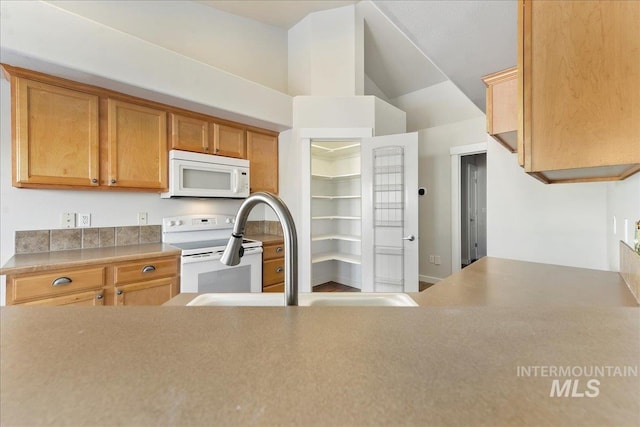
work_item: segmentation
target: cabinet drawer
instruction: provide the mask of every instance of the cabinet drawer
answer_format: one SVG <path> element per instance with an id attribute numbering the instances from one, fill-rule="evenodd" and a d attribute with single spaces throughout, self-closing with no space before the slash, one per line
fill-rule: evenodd
<path id="1" fill-rule="evenodd" d="M 263 287 L 269 286 L 277 283 L 284 282 L 284 259 L 276 259 L 272 260 L 263 262 Z"/>
<path id="2" fill-rule="evenodd" d="M 279 283 L 277 284 L 263 287 L 263 292 L 284 292 L 284 283 Z"/>
<path id="3" fill-rule="evenodd" d="M 82 292 L 51 298 L 40 299 L 18 304 L 22 306 L 61 306 L 65 305 L 80 306 L 104 306 L 104 295 L 102 290 L 96 290 L 94 291 Z"/>
<path id="4" fill-rule="evenodd" d="M 7 297 L 8 303 L 17 303 L 39 298 L 53 297 L 66 294 L 102 288 L 105 282 L 105 267 L 92 268 L 73 270 L 60 270 L 43 274 L 31 275 L 15 276 L 11 278 L 9 287 L 10 293 Z"/>
<path id="5" fill-rule="evenodd" d="M 174 276 L 178 274 L 178 258 L 164 258 L 133 262 L 125 264 L 121 264 L 114 267 L 114 284 L 119 284 L 140 281 L 144 281 L 167 276 Z"/>
<path id="6" fill-rule="evenodd" d="M 284 257 L 284 243 L 280 243 L 278 244 L 274 244 L 263 246 L 263 260 L 267 260 Z"/>

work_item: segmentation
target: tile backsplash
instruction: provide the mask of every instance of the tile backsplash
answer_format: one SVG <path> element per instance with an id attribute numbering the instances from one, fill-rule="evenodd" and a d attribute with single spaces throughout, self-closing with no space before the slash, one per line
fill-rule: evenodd
<path id="1" fill-rule="evenodd" d="M 15 231 L 15 253 L 20 254 L 78 249 L 83 249 L 151 243 L 161 243 L 161 225 L 146 225 L 144 226 L 134 226 L 66 229 Z"/>

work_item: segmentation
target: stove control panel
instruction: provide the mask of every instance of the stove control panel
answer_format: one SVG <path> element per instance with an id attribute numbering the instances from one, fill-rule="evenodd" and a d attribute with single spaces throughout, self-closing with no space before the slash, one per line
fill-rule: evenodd
<path id="1" fill-rule="evenodd" d="M 216 214 L 204 215 L 188 215 L 173 217 L 163 218 L 162 225 L 162 232 L 169 232 L 194 231 L 201 230 L 232 229 L 235 220 L 234 215 Z"/>

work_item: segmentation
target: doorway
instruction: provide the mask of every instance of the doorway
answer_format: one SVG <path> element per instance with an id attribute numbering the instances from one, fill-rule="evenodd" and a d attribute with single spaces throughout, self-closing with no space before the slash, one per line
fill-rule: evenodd
<path id="1" fill-rule="evenodd" d="M 483 183 L 486 204 L 486 176 L 487 171 L 486 162 L 487 145 L 485 141 L 481 143 L 472 144 L 461 146 L 455 146 L 450 148 L 451 169 L 451 272 L 454 273 L 461 270 L 462 266 L 462 232 L 463 226 L 462 219 L 461 196 L 463 184 L 461 179 L 462 175 L 462 158 L 478 154 L 484 154 L 484 172 L 480 182 L 484 182 Z M 485 226 L 480 228 L 480 241 L 478 246 L 485 255 L 487 250 L 486 221 L 486 205 L 480 208 L 482 214 L 482 221 Z"/>
<path id="2" fill-rule="evenodd" d="M 465 267 L 486 255 L 487 249 L 486 226 L 486 207 L 487 203 L 486 190 L 486 153 L 464 155 L 460 157 L 460 223 L 461 227 L 460 244 L 460 254 L 461 268 Z"/>

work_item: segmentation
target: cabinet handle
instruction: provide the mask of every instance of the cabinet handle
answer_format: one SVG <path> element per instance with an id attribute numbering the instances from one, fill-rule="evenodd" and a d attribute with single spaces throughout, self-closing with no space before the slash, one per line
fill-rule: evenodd
<path id="1" fill-rule="evenodd" d="M 283 251 L 283 247 L 276 247 L 276 252 L 278 253 Z"/>
<path id="2" fill-rule="evenodd" d="M 155 271 L 157 269 L 152 265 L 147 265 L 142 268 L 142 273 L 146 273 Z"/>
<path id="3" fill-rule="evenodd" d="M 275 270 L 276 273 L 281 273 L 283 271 L 283 267 L 279 266 L 281 267 L 277 267 Z"/>
<path id="4" fill-rule="evenodd" d="M 101 294 L 97 294 L 96 297 L 96 299 L 101 300 L 99 299 L 103 299 L 103 295 Z"/>
<path id="5" fill-rule="evenodd" d="M 110 182 L 112 184 L 114 184 L 118 181 L 115 179 L 111 179 Z"/>
<path id="6" fill-rule="evenodd" d="M 122 295 L 123 293 L 124 292 L 120 289 L 118 289 L 116 293 L 118 295 Z"/>
<path id="7" fill-rule="evenodd" d="M 67 285 L 71 283 L 72 283 L 72 279 L 71 279 L 68 277 L 59 277 L 52 282 L 52 286 L 60 286 Z"/>
<path id="8" fill-rule="evenodd" d="M 98 180 L 95 178 L 94 178 L 90 181 L 95 184 L 96 183 L 98 183 Z"/>

